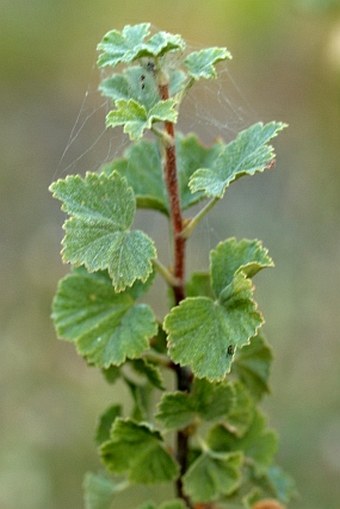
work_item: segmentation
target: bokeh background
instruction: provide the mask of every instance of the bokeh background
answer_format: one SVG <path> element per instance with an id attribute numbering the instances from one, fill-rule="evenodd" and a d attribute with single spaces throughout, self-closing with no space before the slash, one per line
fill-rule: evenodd
<path id="1" fill-rule="evenodd" d="M 190 94 L 183 106 L 183 130 L 196 128 L 208 142 L 219 134 L 227 138 L 256 120 L 284 120 L 291 125 L 275 142 L 279 160 L 275 170 L 249 179 L 239 180 L 194 236 L 189 254 L 192 267 L 203 269 L 207 263 L 208 249 L 228 235 L 262 238 L 276 262 L 276 269 L 257 277 L 257 296 L 267 320 L 266 333 L 276 353 L 272 376 L 273 394 L 264 405 L 272 423 L 281 434 L 279 461 L 295 478 L 301 496 L 290 506 L 294 509 L 337 509 L 340 503 L 340 297 L 339 293 L 340 217 L 340 3 L 336 0 L 142 0 L 0 0 L 0 100 L 1 116 L 0 157 L 1 229 L 0 262 L 1 280 L 0 509 L 79 509 L 83 507 L 81 487 L 84 472 L 98 469 L 99 465 L 92 438 L 97 416 L 111 400 L 118 401 L 120 397 L 77 357 L 72 346 L 56 340 L 49 316 L 57 280 L 68 270 L 59 259 L 62 215 L 46 189 L 52 180 L 65 174 L 95 169 L 122 151 L 129 141 L 118 132 L 104 133 L 104 117 L 108 106 L 96 92 L 100 74 L 96 69 L 96 45 L 107 30 L 149 20 L 155 27 L 181 34 L 193 46 L 227 45 L 235 58 L 222 75 L 222 85 L 210 92 L 205 85 Z M 145 221 L 166 255 L 168 247 L 164 245 L 164 222 L 144 213 L 140 221 Z"/>

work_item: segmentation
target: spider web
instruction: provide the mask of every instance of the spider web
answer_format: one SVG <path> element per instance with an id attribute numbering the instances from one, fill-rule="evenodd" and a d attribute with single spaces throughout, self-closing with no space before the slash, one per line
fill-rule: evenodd
<path id="1" fill-rule="evenodd" d="M 191 88 L 181 104 L 178 124 L 176 130 L 185 134 L 192 132 L 196 134 L 207 147 L 219 139 L 227 142 L 234 138 L 238 132 L 251 124 L 256 115 L 233 78 L 230 69 L 232 62 L 217 63 L 218 78 L 213 80 L 201 80 Z M 85 92 L 67 142 L 54 173 L 54 178 L 62 178 L 68 174 L 83 174 L 87 171 L 97 171 L 103 164 L 122 156 L 125 150 L 131 143 L 127 135 L 123 134 L 122 128 L 105 128 L 105 116 L 112 108 L 111 100 L 102 96 L 98 90 L 98 86 L 101 80 L 111 74 L 107 71 L 98 71 L 94 62 L 92 69 L 91 79 Z M 206 270 L 209 252 L 221 239 L 218 226 L 213 219 L 205 218 L 197 228 L 197 232 L 189 244 L 188 261 L 192 270 Z M 166 221 L 157 214 L 149 211 L 139 211 L 135 227 L 145 230 L 158 243 L 160 259 L 166 264 L 171 263 L 172 257 L 172 248 L 169 242 L 164 244 L 164 233 L 168 234 Z M 187 52 L 203 49 L 197 45 L 189 45 Z M 177 69 L 179 57 L 174 56 L 171 65 Z M 195 213 L 195 207 L 190 213 Z"/>

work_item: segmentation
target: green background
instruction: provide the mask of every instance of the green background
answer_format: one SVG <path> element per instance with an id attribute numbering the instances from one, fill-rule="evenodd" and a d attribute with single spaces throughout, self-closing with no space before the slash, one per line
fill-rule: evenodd
<path id="1" fill-rule="evenodd" d="M 72 346 L 57 341 L 49 318 L 51 301 L 58 280 L 68 269 L 61 265 L 59 254 L 63 216 L 47 191 L 51 181 L 66 174 L 97 169 L 101 164 L 122 151 L 129 141 L 118 130 L 104 133 L 104 118 L 108 105 L 96 92 L 100 74 L 95 67 L 97 43 L 108 29 L 149 20 L 156 28 L 182 34 L 193 48 L 216 45 L 227 46 L 235 57 L 222 74 L 221 85 L 203 86 L 192 91 L 183 106 L 183 130 L 197 129 L 204 140 L 211 141 L 218 135 L 230 140 L 237 131 L 258 120 L 283 120 L 291 125 L 274 143 L 279 157 L 275 170 L 237 183 L 194 235 L 189 252 L 191 267 L 202 270 L 207 264 L 208 250 L 226 236 L 261 238 L 276 262 L 276 269 L 257 277 L 257 296 L 267 321 L 265 331 L 276 353 L 272 376 L 273 393 L 265 405 L 271 423 L 281 432 L 280 463 L 296 478 L 300 496 L 290 507 L 304 509 L 337 509 L 340 499 L 340 399 L 339 287 L 340 151 L 340 6 L 337 0 L 148 0 L 96 0 L 2 0 L 0 8 L 1 110 L 0 160 L 1 226 L 0 262 L 1 270 L 1 360 L 0 509 L 78 509 L 82 507 L 81 483 L 85 471 L 97 469 L 99 465 L 92 439 L 97 415 L 119 396 L 77 357 Z M 166 258 L 170 249 L 164 242 L 165 221 L 143 211 L 137 224 L 147 223 L 147 231 L 157 239 L 162 257 Z M 139 496 L 152 493 L 147 489 L 137 491 L 128 508 L 138 505 Z"/>

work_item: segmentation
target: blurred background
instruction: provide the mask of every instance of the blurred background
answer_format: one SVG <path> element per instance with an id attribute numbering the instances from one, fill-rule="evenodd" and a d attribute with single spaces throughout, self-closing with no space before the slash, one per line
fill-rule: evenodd
<path id="1" fill-rule="evenodd" d="M 231 140 L 237 131 L 258 120 L 283 120 L 291 125 L 274 141 L 279 160 L 275 170 L 237 182 L 193 237 L 189 254 L 191 267 L 204 270 L 208 262 L 208 250 L 229 235 L 262 239 L 276 262 L 276 269 L 257 276 L 257 297 L 267 322 L 265 329 L 275 353 L 272 375 L 273 392 L 264 405 L 271 421 L 281 434 L 279 461 L 296 479 L 300 495 L 291 505 L 292 509 L 337 509 L 340 502 L 340 296 L 339 292 L 340 218 L 340 1 L 336 0 L 146 0 L 0 0 L 1 71 L 0 98 L 1 118 L 0 154 L 1 232 L 0 256 L 1 278 L 0 509 L 79 509 L 83 507 L 81 487 L 84 472 L 100 467 L 92 440 L 97 416 L 109 403 L 120 399 L 95 371 L 87 368 L 70 345 L 56 340 L 49 315 L 57 280 L 68 270 L 59 260 L 63 216 L 47 189 L 51 181 L 71 173 L 93 170 L 121 152 L 129 142 L 119 131 L 104 132 L 104 119 L 108 106 L 96 91 L 101 74 L 96 70 L 96 45 L 107 30 L 149 20 L 156 28 L 179 33 L 193 46 L 227 46 L 235 58 L 210 92 L 206 84 L 192 91 L 183 106 L 183 131 L 196 129 L 206 142 L 219 135 Z M 165 257 L 169 248 L 164 245 L 164 221 L 144 212 L 139 221 L 148 220 L 148 227 Z"/>

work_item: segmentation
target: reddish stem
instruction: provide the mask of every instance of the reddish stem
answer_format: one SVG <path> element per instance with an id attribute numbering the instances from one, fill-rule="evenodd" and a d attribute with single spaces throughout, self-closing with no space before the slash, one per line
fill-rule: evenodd
<path id="1" fill-rule="evenodd" d="M 165 130 L 170 141 L 166 143 L 165 150 L 165 162 L 164 175 L 169 199 L 170 209 L 170 218 L 172 226 L 174 251 L 174 262 L 173 273 L 179 283 L 173 287 L 176 306 L 185 298 L 184 280 L 185 276 L 185 250 L 186 240 L 181 235 L 184 223 L 181 208 L 177 174 L 177 167 L 174 124 L 170 122 L 165 122 Z M 188 452 L 189 439 L 188 430 L 184 429 L 177 432 L 177 440 L 176 451 L 177 459 L 180 465 L 180 475 L 176 482 L 176 486 L 177 496 L 183 499 L 189 508 L 193 507 L 189 499 L 184 492 L 183 487 L 182 478 L 187 469 L 188 459 Z M 182 391 L 189 392 L 191 384 L 191 372 L 187 369 L 175 364 L 175 368 L 177 379 L 177 388 Z M 159 90 L 161 99 L 166 101 L 169 97 L 168 84 L 159 84 Z"/>
<path id="2" fill-rule="evenodd" d="M 185 266 L 185 240 L 181 235 L 183 228 L 183 219 L 181 209 L 178 184 L 177 175 L 176 153 L 174 124 L 170 122 L 165 122 L 165 130 L 172 142 L 167 144 L 165 148 L 165 180 L 170 203 L 170 217 L 172 225 L 174 241 L 174 264 L 173 273 L 180 283 L 174 289 L 176 304 L 183 300 L 185 295 L 184 288 Z M 159 85 L 160 96 L 163 101 L 169 99 L 168 85 Z"/>

